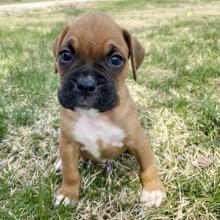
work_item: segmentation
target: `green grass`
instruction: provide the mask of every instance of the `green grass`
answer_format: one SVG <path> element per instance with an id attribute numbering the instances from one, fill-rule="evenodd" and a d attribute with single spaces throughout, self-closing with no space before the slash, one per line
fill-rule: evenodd
<path id="1" fill-rule="evenodd" d="M 219 58 L 220 50 L 220 38 L 219 34 L 220 24 L 220 4 L 216 1 L 159 1 L 155 0 L 147 1 L 132 1 L 128 0 L 87 5 L 74 8 L 62 8 L 1 17 L 0 22 L 0 167 L 0 219 L 155 219 L 218 219 L 220 215 L 220 163 L 220 62 Z M 101 164 L 91 163 L 81 159 L 80 170 L 82 177 L 80 201 L 77 207 L 64 207 L 54 208 L 53 203 L 53 196 L 61 181 L 61 175 L 53 172 L 53 165 L 58 156 L 57 149 L 57 132 L 59 125 L 59 105 L 56 97 L 56 93 L 59 83 L 59 78 L 53 71 L 52 43 L 65 22 L 71 18 L 92 10 L 102 10 L 110 15 L 123 26 L 128 28 L 142 43 L 149 54 L 138 72 L 138 83 L 134 82 L 130 74 L 127 82 L 137 103 L 141 121 L 143 126 L 149 134 L 162 179 L 167 189 L 167 198 L 159 209 L 147 209 L 137 202 L 140 191 L 140 184 L 138 178 L 138 164 L 132 156 L 125 154 L 114 161 L 114 168 L 110 176 L 104 173 Z"/>

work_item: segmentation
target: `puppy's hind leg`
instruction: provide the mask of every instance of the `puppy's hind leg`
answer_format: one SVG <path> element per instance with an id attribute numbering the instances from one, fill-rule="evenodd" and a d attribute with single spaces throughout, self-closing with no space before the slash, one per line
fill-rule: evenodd
<path id="1" fill-rule="evenodd" d="M 110 174 L 112 172 L 113 166 L 113 161 L 111 160 L 107 160 L 102 163 L 102 164 L 104 171 L 108 174 Z"/>
<path id="2" fill-rule="evenodd" d="M 61 159 L 58 159 L 54 164 L 54 171 L 56 172 L 60 172 L 62 169 L 62 163 Z"/>

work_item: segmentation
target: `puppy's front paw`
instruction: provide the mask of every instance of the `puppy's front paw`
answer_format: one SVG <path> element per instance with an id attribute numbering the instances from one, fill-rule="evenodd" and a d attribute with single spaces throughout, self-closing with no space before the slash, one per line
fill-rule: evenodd
<path id="1" fill-rule="evenodd" d="M 77 193 L 73 193 L 75 192 L 69 188 L 61 187 L 57 192 L 57 194 L 55 196 L 54 205 L 57 206 L 63 204 L 65 206 L 69 205 L 70 204 L 77 204 L 78 200 L 78 195 Z"/>
<path id="2" fill-rule="evenodd" d="M 156 206 L 154 207 L 159 207 L 163 199 L 164 197 L 165 199 L 165 192 L 159 190 L 155 191 L 148 191 L 143 189 L 141 194 L 140 201 L 146 205 L 147 207 L 151 207 Z"/>
<path id="3" fill-rule="evenodd" d="M 66 197 L 62 194 L 58 194 L 60 195 L 55 195 L 55 198 L 54 205 L 57 206 L 61 204 L 63 204 L 65 206 L 69 205 L 71 202 L 70 198 Z"/>

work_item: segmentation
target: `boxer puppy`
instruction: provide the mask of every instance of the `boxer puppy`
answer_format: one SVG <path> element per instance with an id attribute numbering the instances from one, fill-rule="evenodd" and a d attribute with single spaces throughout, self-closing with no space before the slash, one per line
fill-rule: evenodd
<path id="1" fill-rule="evenodd" d="M 129 61 L 130 59 L 134 78 L 136 81 L 136 71 L 143 61 L 144 55 L 144 49 L 140 43 L 126 30 L 117 25 L 110 17 L 102 13 L 95 12 L 87 14 L 72 22 L 66 25 L 55 41 L 53 46 L 53 50 L 55 58 L 55 71 L 59 73 L 60 77 L 60 87 L 58 93 L 58 99 L 61 105 L 60 122 L 59 148 L 62 164 L 62 184 L 57 192 L 56 197 L 55 205 L 62 203 L 67 205 L 73 201 L 79 201 L 80 176 L 78 168 L 79 164 L 79 159 L 81 155 L 87 158 L 100 161 L 114 158 L 128 150 L 135 156 L 140 165 L 140 179 L 142 186 L 142 190 L 140 201 L 144 203 L 149 207 L 154 206 L 158 207 L 165 195 L 163 186 L 159 178 L 151 150 L 143 129 L 140 124 L 135 104 L 129 92 L 125 82 L 128 73 Z"/>

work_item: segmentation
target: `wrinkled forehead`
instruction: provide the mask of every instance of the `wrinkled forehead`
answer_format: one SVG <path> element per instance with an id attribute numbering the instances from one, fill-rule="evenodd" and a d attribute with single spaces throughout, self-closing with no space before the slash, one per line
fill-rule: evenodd
<path id="1" fill-rule="evenodd" d="M 109 21 L 103 20 L 92 19 L 88 20 L 80 20 L 70 24 L 70 27 L 62 43 L 61 47 L 72 46 L 75 51 L 82 56 L 86 58 L 93 58 L 107 54 L 112 50 L 117 51 L 126 57 L 128 56 L 128 47 L 124 38 L 122 30 L 116 23 Z"/>

